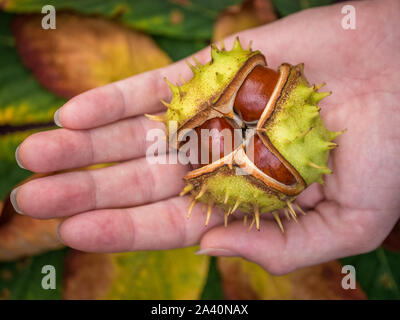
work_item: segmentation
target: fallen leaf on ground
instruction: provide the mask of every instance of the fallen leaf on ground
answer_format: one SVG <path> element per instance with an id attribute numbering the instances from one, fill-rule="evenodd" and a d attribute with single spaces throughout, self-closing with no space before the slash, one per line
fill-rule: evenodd
<path id="1" fill-rule="evenodd" d="M 19 258 L 35 255 L 44 252 L 61 248 L 64 246 L 58 239 L 56 232 L 57 227 L 62 220 L 63 219 L 56 219 L 42 220 L 36 219 L 16 213 L 10 201 L 9 196 L 4 200 L 4 204 L 0 218 L 0 262 L 15 260 Z"/>
<path id="2" fill-rule="evenodd" d="M 163 251 L 147 251 L 109 254 L 99 253 L 86 253 L 73 250 L 69 252 L 65 262 L 64 293 L 64 299 L 153 299 L 198 299 L 203 289 L 207 275 L 210 257 L 194 255 L 196 248 L 188 248 Z"/>
<path id="3" fill-rule="evenodd" d="M 64 220 L 63 218 L 51 219 L 37 219 L 18 214 L 14 209 L 12 205 L 8 194 L 3 204 L 0 215 L 0 262 L 14 260 L 23 257 L 35 255 L 64 247 L 64 246 L 58 239 L 56 231 L 59 224 Z M 63 170 L 62 172 L 68 172 L 80 170 L 91 170 L 100 168 L 113 164 L 110 163 L 106 164 L 98 164 L 78 169 Z M 20 185 L 32 180 L 61 172 L 43 174 L 34 174 L 27 179 L 20 183 Z"/>
<path id="4" fill-rule="evenodd" d="M 257 265 L 240 258 L 218 258 L 218 266 L 222 276 L 224 294 L 227 299 L 258 299 L 262 300 L 285 299 L 365 299 L 365 295 L 358 285 L 356 289 L 343 289 L 341 285 L 342 280 L 345 275 L 341 273 L 342 266 L 339 262 L 334 261 L 311 267 L 298 270 L 283 276 L 274 276 L 270 274 Z"/>
<path id="5" fill-rule="evenodd" d="M 41 25 L 42 15 L 38 14 L 17 16 L 13 24 L 13 32 L 15 36 L 17 47 L 23 62 L 34 74 L 40 83 L 46 88 L 62 97 L 69 98 L 87 90 L 143 72 L 168 65 L 172 60 L 155 44 L 151 37 L 123 26 L 114 21 L 98 17 L 91 17 L 68 13 L 57 13 L 57 29 L 43 29 Z"/>

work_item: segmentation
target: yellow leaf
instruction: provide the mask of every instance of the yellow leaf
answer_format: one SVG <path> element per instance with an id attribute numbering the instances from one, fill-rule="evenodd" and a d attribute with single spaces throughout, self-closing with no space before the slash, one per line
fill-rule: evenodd
<path id="1" fill-rule="evenodd" d="M 227 299 L 256 299 L 265 300 L 280 299 L 284 300 L 291 299 L 366 299 L 365 294 L 357 284 L 357 289 L 346 290 L 342 288 L 341 283 L 342 279 L 345 275 L 341 273 L 342 266 L 338 261 L 334 261 L 298 270 L 283 276 L 273 276 L 254 263 L 249 262 L 241 258 L 218 258 L 218 265 L 222 277 L 224 294 Z"/>
<path id="2" fill-rule="evenodd" d="M 198 299 L 202 292 L 208 272 L 209 257 L 195 255 L 195 247 L 163 251 L 146 251 L 126 253 L 107 254 L 87 253 L 76 251 L 69 252 L 65 264 L 64 299 L 152 299 Z"/>

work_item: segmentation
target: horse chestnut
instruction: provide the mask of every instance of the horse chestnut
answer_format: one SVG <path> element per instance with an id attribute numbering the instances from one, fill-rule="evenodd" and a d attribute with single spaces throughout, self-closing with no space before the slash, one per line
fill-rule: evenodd
<path id="1" fill-rule="evenodd" d="M 341 132 L 328 131 L 320 116 L 318 102 L 331 92 L 317 92 L 323 85 L 310 85 L 304 75 L 303 64 L 293 66 L 284 62 L 276 71 L 266 67 L 265 57 L 258 51 L 243 49 L 237 37 L 232 50 L 218 49 L 215 45 L 211 46 L 211 61 L 204 65 L 199 64 L 189 65 L 193 73 L 193 78 L 180 87 L 167 82 L 174 96 L 169 103 L 164 102 L 168 109 L 161 119 L 167 126 L 172 122 L 178 123 L 174 130 L 169 129 L 168 136 L 177 138 L 169 141 L 179 141 L 185 129 L 194 129 L 198 134 L 203 129 L 217 129 L 212 136 L 216 139 L 218 153 L 216 158 L 210 157 L 210 139 L 207 147 L 202 146 L 204 141 L 200 141 L 199 154 L 208 153 L 210 161 L 195 168 L 184 177 L 187 184 L 181 195 L 190 193 L 193 199 L 189 209 L 189 215 L 197 200 L 208 205 L 206 225 L 214 205 L 221 207 L 225 212 L 225 225 L 229 215 L 238 210 L 253 217 L 251 225 L 256 224 L 258 231 L 260 213 L 272 212 L 282 231 L 284 230 L 277 211 L 282 209 L 296 220 L 296 210 L 303 212 L 299 206 L 292 202 L 306 187 L 315 182 L 323 183 L 322 175 L 332 172 L 326 165 L 330 150 L 338 146 L 332 142 Z M 220 133 L 225 129 L 232 131 L 239 130 L 243 139 L 238 145 Z M 172 146 L 178 149 L 182 146 L 177 143 Z M 233 148 L 226 148 L 227 141 Z"/>

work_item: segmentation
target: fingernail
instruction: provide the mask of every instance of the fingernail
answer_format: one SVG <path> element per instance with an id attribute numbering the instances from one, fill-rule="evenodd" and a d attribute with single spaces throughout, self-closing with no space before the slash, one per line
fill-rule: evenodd
<path id="1" fill-rule="evenodd" d="M 238 255 L 230 250 L 219 248 L 206 248 L 204 249 L 199 250 L 194 254 L 200 255 L 219 256 L 236 256 Z"/>
<path id="2" fill-rule="evenodd" d="M 61 123 L 59 119 L 59 113 L 60 109 L 58 109 L 54 114 L 54 120 L 55 124 L 59 127 L 62 127 Z"/>
<path id="3" fill-rule="evenodd" d="M 18 187 L 14 189 L 13 189 L 10 195 L 10 201 L 12 205 L 13 206 L 15 211 L 19 214 L 23 215 L 23 213 L 18 206 L 16 199 L 18 189 L 20 188 Z"/>
<path id="4" fill-rule="evenodd" d="M 61 238 L 59 231 L 60 227 L 62 223 L 61 223 L 57 226 L 56 230 L 56 234 L 59 241 L 63 244 L 64 244 L 64 243 Z"/>
<path id="5" fill-rule="evenodd" d="M 18 151 L 20 147 L 21 146 L 18 146 L 15 151 L 15 158 L 17 163 L 20 168 L 25 169 L 26 169 L 21 163 L 18 156 Z"/>

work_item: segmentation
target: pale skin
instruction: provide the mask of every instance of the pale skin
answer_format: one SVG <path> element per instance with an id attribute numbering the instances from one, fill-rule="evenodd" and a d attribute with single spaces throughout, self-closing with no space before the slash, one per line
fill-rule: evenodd
<path id="1" fill-rule="evenodd" d="M 23 167 L 34 172 L 49 172 L 86 166 L 97 163 L 123 161 L 112 166 L 89 171 L 75 171 L 38 179 L 27 183 L 18 188 L 14 202 L 23 214 L 38 218 L 67 217 L 58 230 L 60 238 L 66 245 L 84 251 L 105 252 L 170 249 L 200 244 L 201 254 L 221 256 L 240 256 L 258 264 L 273 274 L 284 274 L 299 268 L 372 250 L 381 244 L 398 220 L 400 213 L 400 105 L 400 31 L 397 24 L 400 19 L 400 1 L 363 1 L 351 3 L 356 9 L 356 30 L 344 30 L 341 26 L 343 4 L 304 11 L 271 24 L 240 33 L 240 40 L 245 46 L 252 39 L 252 47 L 265 53 L 270 68 L 277 68 L 282 62 L 305 63 L 305 74 L 311 83 L 327 82 L 326 90 L 333 91 L 332 95 L 321 102 L 322 116 L 328 128 L 336 131 L 346 128 L 347 132 L 335 140 L 340 146 L 331 153 L 328 165 L 334 172 L 325 178 L 325 186 L 314 184 L 299 196 L 297 202 L 308 212 L 298 222 L 284 222 L 285 234 L 281 233 L 273 219 L 261 219 L 260 231 L 247 232 L 241 220 L 231 220 L 225 229 L 223 215 L 216 209 L 207 228 L 200 204 L 195 206 L 191 219 L 185 219 L 189 204 L 188 198 L 177 196 L 184 186 L 183 178 L 189 170 L 188 166 L 148 164 L 145 157 L 146 148 L 151 142 L 145 142 L 147 130 L 163 126 L 147 119 L 143 114 L 163 112 L 164 108 L 159 99 L 170 99 L 169 90 L 163 79 L 164 75 L 173 82 L 178 81 L 180 73 L 185 79 L 191 78 L 191 72 L 184 61 L 86 92 L 73 98 L 60 109 L 57 119 L 63 128 L 35 134 L 27 138 L 17 150 L 17 158 Z M 209 60 L 209 48 L 195 55 L 202 62 Z M 232 46 L 233 37 L 224 40 L 228 49 Z"/>

